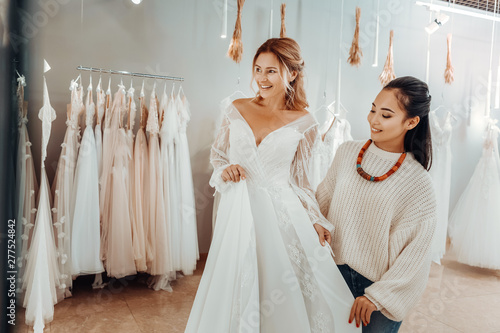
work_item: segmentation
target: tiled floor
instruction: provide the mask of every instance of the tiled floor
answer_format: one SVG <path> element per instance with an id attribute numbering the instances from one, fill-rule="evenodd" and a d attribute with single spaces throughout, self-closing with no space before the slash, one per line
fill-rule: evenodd
<path id="1" fill-rule="evenodd" d="M 140 277 L 135 279 L 115 281 L 103 290 L 94 290 L 90 288 L 91 280 L 85 279 L 77 280 L 73 297 L 65 300 L 55 306 L 54 321 L 46 325 L 45 332 L 55 333 L 60 332 L 69 333 L 88 332 L 183 332 L 202 272 L 205 260 L 201 260 L 193 277 L 184 277 L 173 283 L 173 293 L 148 289 L 141 281 Z M 442 266 L 433 264 L 427 288 L 419 304 L 404 321 L 399 332 L 451 333 L 455 332 L 478 333 L 491 333 L 500 332 L 500 272 L 470 267 L 458 263 L 451 258 L 445 258 Z M 18 309 L 16 332 L 33 332 L 24 323 L 24 309 Z"/>

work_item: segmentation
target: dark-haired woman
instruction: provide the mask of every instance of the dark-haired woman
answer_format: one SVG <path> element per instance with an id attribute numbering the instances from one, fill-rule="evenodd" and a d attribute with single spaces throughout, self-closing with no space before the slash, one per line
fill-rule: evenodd
<path id="1" fill-rule="evenodd" d="M 326 177 L 317 190 L 316 196 L 322 212 L 335 227 L 332 244 L 336 262 L 355 299 L 349 320 L 352 324 L 363 325 L 363 332 L 397 332 L 403 319 L 418 301 L 426 286 L 430 265 L 430 249 L 436 223 L 435 200 L 431 179 L 427 172 L 431 164 L 431 140 L 428 116 L 431 98 L 426 83 L 412 77 L 400 77 L 386 85 L 372 103 L 368 118 L 372 138 L 367 141 L 351 141 L 340 146 Z"/>

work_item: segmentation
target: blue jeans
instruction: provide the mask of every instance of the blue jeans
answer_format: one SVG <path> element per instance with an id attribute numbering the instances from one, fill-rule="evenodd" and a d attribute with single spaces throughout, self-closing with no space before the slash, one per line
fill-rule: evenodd
<path id="1" fill-rule="evenodd" d="M 375 311 L 371 314 L 370 323 L 366 326 L 362 326 L 362 333 L 394 333 L 398 332 L 402 322 L 396 322 L 391 320 L 386 317 L 379 311 Z M 365 288 L 369 287 L 373 282 L 369 280 L 357 272 L 347 265 L 338 265 L 338 267 L 353 295 L 356 298 L 364 295 Z"/>

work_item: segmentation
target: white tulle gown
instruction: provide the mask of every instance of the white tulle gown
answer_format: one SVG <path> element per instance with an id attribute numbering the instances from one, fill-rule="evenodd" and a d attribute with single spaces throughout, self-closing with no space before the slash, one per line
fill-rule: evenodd
<path id="1" fill-rule="evenodd" d="M 449 211 L 451 176 L 451 162 L 452 158 L 451 151 L 451 139 L 452 133 L 451 116 L 450 112 L 446 115 L 444 123 L 442 127 L 439 123 L 439 119 L 434 111 L 429 114 L 432 142 L 433 155 L 432 158 L 432 166 L 429 172 L 432 179 L 436 196 L 437 210 L 437 224 L 432 247 L 432 260 L 439 264 L 446 251 L 447 235 Z"/>
<path id="2" fill-rule="evenodd" d="M 173 270 L 178 271 L 182 270 L 181 261 L 181 213 L 182 209 L 181 204 L 180 174 L 177 163 L 179 144 L 179 127 L 178 104 L 172 90 L 165 112 L 164 112 L 162 126 L 160 131 L 161 143 L 161 153 L 163 173 L 165 207 L 169 238 L 168 244 Z M 161 99 L 164 100 L 167 98 L 165 91 Z"/>
<path id="3" fill-rule="evenodd" d="M 92 98 L 92 82 L 90 82 L 87 92 L 85 107 L 86 117 L 86 127 L 81 141 L 75 174 L 73 201 L 74 199 L 74 213 L 72 221 L 71 250 L 72 275 L 98 274 L 104 271 L 103 265 L 100 259 L 100 228 L 99 205 L 98 165 L 96 144 L 93 127 L 93 122 L 96 112 L 96 108 Z"/>
<path id="4" fill-rule="evenodd" d="M 56 119 L 56 114 L 50 103 L 46 82 L 44 76 L 43 99 L 43 106 L 40 110 L 38 116 L 42 123 L 41 162 L 41 177 L 38 207 L 31 245 L 28 256 L 23 287 L 26 290 L 23 305 L 26 309 L 25 314 L 26 325 L 34 326 L 34 333 L 41 333 L 46 323 L 52 321 L 54 312 L 54 305 L 58 300 L 58 293 L 60 286 L 60 275 L 53 231 L 51 211 L 51 196 L 45 166 L 46 153 L 51 131 L 51 123 Z"/>
<path id="5" fill-rule="evenodd" d="M 74 215 L 74 203 L 73 196 L 74 176 L 78 154 L 80 130 L 78 124 L 78 120 L 80 113 L 84 110 L 83 97 L 83 88 L 77 84 L 78 79 L 71 81 L 70 87 L 71 95 L 71 103 L 68 111 L 66 124 L 67 128 L 63 143 L 61 145 L 61 152 L 54 181 L 52 187 L 52 192 L 54 197 L 53 214 L 53 220 L 54 232 L 56 236 L 57 252 L 60 274 L 61 272 L 61 289 L 58 295 L 59 300 L 65 297 L 70 297 L 72 284 L 71 243 L 71 237 L 72 219 Z"/>
<path id="6" fill-rule="evenodd" d="M 178 132 L 179 137 L 176 162 L 179 173 L 180 202 L 181 212 L 181 270 L 186 275 L 192 275 L 196 268 L 196 264 L 199 257 L 197 230 L 196 212 L 194 192 L 190 158 L 189 146 L 186 131 L 187 125 L 190 119 L 191 115 L 188 101 L 181 87 L 176 100 L 178 108 L 179 126 Z"/>
<path id="7" fill-rule="evenodd" d="M 500 269 L 500 243 L 498 239 L 500 231 L 500 162 L 497 139 L 500 130 L 496 125 L 496 120 L 489 120 L 482 155 L 466 188 L 458 201 L 449 221 L 449 233 L 452 245 L 451 250 L 456 256 L 458 261 L 468 265 L 492 269 Z"/>
<path id="8" fill-rule="evenodd" d="M 312 223 L 317 222 L 331 229 L 331 225 L 321 215 L 309 183 L 309 176 L 312 150 L 318 134 L 317 125 L 313 117 L 308 114 L 272 132 L 257 146 L 252 129 L 232 104 L 228 110 L 211 153 L 211 162 L 215 168 L 210 184 L 222 193 L 214 235 L 204 271 L 186 328 L 186 332 L 263 332 L 267 333 L 294 332 L 335 332 L 340 333 L 361 332 L 361 328 L 348 324 L 349 313 L 354 300 L 327 247 L 321 246 Z M 240 164 L 246 171 L 247 179 L 238 183 L 222 182 L 221 173 L 229 164 Z"/>
<path id="9" fill-rule="evenodd" d="M 25 76 L 18 77 L 17 97 L 18 113 L 18 142 L 17 165 L 16 186 L 17 208 L 16 231 L 17 236 L 16 241 L 18 252 L 17 264 L 18 268 L 18 285 L 17 292 L 22 293 L 22 282 L 27 261 L 29 248 L 31 240 L 36 214 L 36 200 L 38 189 L 37 181 L 31 149 L 32 144 L 30 141 L 26 124 L 28 123 L 27 112 L 27 102 L 24 101 L 24 96 Z"/>

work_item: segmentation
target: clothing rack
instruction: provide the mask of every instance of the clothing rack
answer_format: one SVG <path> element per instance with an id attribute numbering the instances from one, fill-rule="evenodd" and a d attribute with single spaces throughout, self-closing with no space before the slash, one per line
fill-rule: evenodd
<path id="1" fill-rule="evenodd" d="M 125 71 L 119 71 L 99 68 L 87 67 L 82 66 L 78 66 L 76 70 L 82 70 L 96 72 L 114 74 L 126 75 L 131 76 L 144 77 L 157 79 L 161 79 L 179 81 L 184 81 L 184 78 L 180 77 L 177 77 L 158 75 L 153 74 L 137 73 Z"/>

